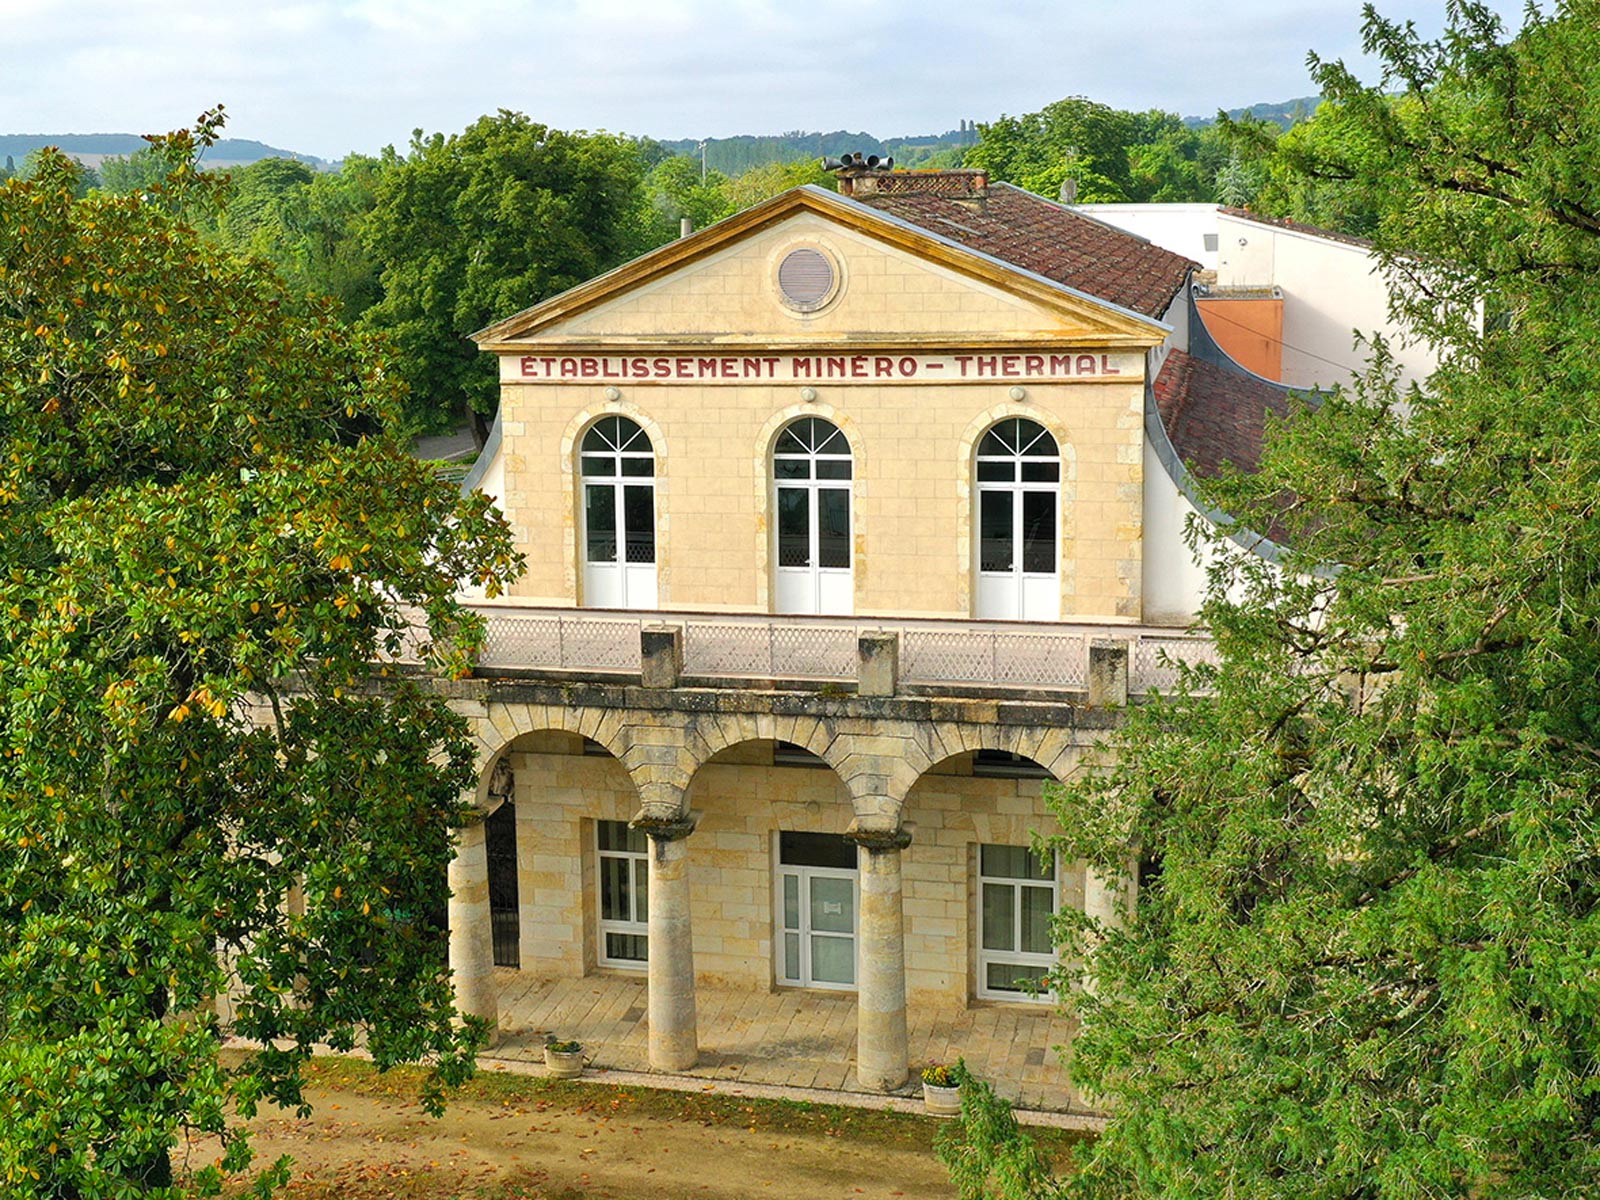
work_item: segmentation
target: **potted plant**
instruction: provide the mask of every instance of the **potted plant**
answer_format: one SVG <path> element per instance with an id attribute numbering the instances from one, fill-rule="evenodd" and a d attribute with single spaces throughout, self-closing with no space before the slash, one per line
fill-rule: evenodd
<path id="1" fill-rule="evenodd" d="M 548 1074 L 554 1078 L 575 1078 L 581 1075 L 585 1064 L 582 1044 L 577 1041 L 562 1041 L 551 1035 L 546 1038 L 544 1046 L 545 1061 Z"/>
<path id="2" fill-rule="evenodd" d="M 964 1062 L 959 1060 L 956 1064 L 932 1064 L 921 1071 L 925 1111 L 932 1115 L 954 1116 L 960 1114 L 960 1086 L 965 1076 Z"/>

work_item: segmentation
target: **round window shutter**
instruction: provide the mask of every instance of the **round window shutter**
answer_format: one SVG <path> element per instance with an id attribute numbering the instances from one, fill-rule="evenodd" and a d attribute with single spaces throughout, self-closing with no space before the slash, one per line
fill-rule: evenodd
<path id="1" fill-rule="evenodd" d="M 831 263 L 825 255 L 815 249 L 801 248 L 792 251 L 781 261 L 778 272 L 779 289 L 786 304 L 800 311 L 811 311 L 819 307 L 830 295 L 834 286 L 834 271 Z"/>

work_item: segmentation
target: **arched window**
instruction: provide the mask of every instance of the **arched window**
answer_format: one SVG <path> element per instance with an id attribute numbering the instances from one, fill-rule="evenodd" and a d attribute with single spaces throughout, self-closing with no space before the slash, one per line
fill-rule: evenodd
<path id="1" fill-rule="evenodd" d="M 1060 613 L 1060 579 L 1058 557 L 1061 459 L 1057 442 L 1040 423 L 1024 418 L 1006 418 L 989 429 L 980 442 L 976 457 L 976 523 L 977 563 L 976 616 L 1001 619 L 1058 620 Z"/>
<path id="2" fill-rule="evenodd" d="M 853 462 L 849 444 L 839 427 L 821 417 L 801 417 L 784 428 L 774 443 L 772 469 L 776 518 L 776 604 L 779 612 L 849 614 L 853 609 L 852 531 L 851 508 Z"/>
<path id="3" fill-rule="evenodd" d="M 580 472 L 583 483 L 583 518 L 584 604 L 597 607 L 654 608 L 657 602 L 654 484 L 655 460 L 650 438 L 638 424 L 625 416 L 610 415 L 599 418 L 586 432 L 580 446 Z"/>

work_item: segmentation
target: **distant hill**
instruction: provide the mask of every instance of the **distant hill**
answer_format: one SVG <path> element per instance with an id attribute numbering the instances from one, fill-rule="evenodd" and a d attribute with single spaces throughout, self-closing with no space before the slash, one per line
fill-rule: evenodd
<path id="1" fill-rule="evenodd" d="M 912 135 L 881 140 L 868 133 L 839 130 L 830 132 L 793 131 L 771 136 L 749 135 L 706 139 L 706 167 L 731 176 L 772 163 L 786 163 L 856 152 L 894 157 L 898 166 L 916 167 L 941 151 L 962 149 L 976 142 L 977 134 L 972 122 L 963 122 L 964 128 L 922 135 Z M 699 157 L 699 139 L 677 139 L 658 143 L 671 153 Z"/>
<path id="2" fill-rule="evenodd" d="M 72 157 L 91 167 L 98 167 L 106 158 L 127 156 L 148 146 L 139 135 L 120 133 L 102 134 L 0 134 L 0 162 L 8 155 L 19 164 L 30 152 L 45 146 L 56 146 Z M 266 158 L 275 157 L 297 159 L 321 170 L 330 168 L 330 164 L 314 156 L 273 147 L 255 140 L 227 138 L 220 140 L 205 153 L 205 165 L 217 167 L 245 165 Z"/>
<path id="3" fill-rule="evenodd" d="M 1282 127 L 1287 128 L 1310 117 L 1321 102 L 1321 97 L 1315 96 L 1294 99 L 1276 103 L 1263 103 L 1227 110 L 1227 116 L 1236 120 L 1248 115 L 1259 119 L 1273 121 Z M 1183 118 L 1184 123 L 1194 129 L 1215 123 L 1215 117 L 1188 116 Z"/>

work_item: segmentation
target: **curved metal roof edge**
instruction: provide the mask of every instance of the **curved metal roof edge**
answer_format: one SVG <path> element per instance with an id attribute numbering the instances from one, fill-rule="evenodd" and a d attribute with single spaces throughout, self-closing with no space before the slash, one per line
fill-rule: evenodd
<path id="1" fill-rule="evenodd" d="M 462 480 L 459 493 L 465 496 L 479 486 L 500 449 L 502 438 L 502 427 L 501 410 L 497 407 L 493 423 L 482 449 Z"/>

